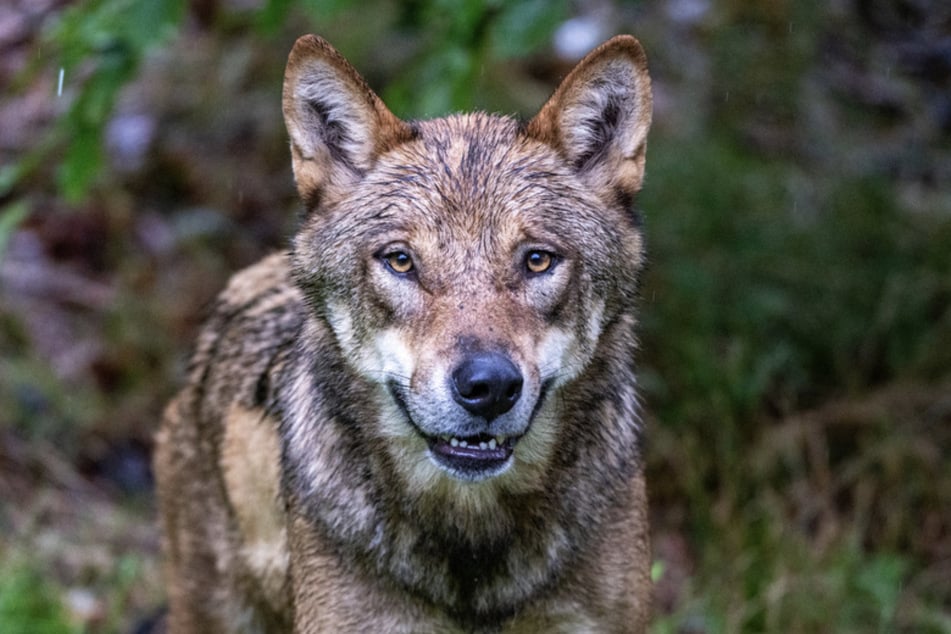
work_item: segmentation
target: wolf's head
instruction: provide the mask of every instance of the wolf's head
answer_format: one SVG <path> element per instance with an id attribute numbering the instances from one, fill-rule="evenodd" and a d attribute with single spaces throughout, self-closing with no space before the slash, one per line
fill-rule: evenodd
<path id="1" fill-rule="evenodd" d="M 330 326 L 337 346 L 353 372 L 371 387 L 372 435 L 412 491 L 492 482 L 516 493 L 544 486 L 544 475 L 559 446 L 573 437 L 561 422 L 564 392 L 601 362 L 598 349 L 609 344 L 615 357 L 632 353 L 633 302 L 643 258 L 642 238 L 630 201 L 641 185 L 652 101 L 644 51 L 633 37 L 619 35 L 592 52 L 572 71 L 537 115 L 524 126 L 511 118 L 479 114 L 408 123 L 395 117 L 349 64 L 323 39 L 306 35 L 295 44 L 286 72 L 283 109 L 291 141 L 295 179 L 308 212 L 294 245 L 294 274 L 316 316 Z"/>

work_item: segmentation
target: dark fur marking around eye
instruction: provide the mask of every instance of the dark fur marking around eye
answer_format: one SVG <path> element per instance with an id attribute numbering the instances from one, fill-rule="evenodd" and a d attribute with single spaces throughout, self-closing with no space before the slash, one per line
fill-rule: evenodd
<path id="1" fill-rule="evenodd" d="M 322 199 L 323 190 L 319 188 L 313 188 L 303 193 L 302 197 L 303 207 L 303 212 L 305 216 L 319 207 Z"/>
<path id="2" fill-rule="evenodd" d="M 256 383 L 254 392 L 253 401 L 254 405 L 261 407 L 265 405 L 270 391 L 270 376 L 269 378 L 270 363 L 267 370 L 261 374 Z"/>

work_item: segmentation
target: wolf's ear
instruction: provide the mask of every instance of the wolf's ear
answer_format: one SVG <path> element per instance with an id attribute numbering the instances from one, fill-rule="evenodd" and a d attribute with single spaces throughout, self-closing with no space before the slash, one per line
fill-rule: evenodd
<path id="1" fill-rule="evenodd" d="M 640 189 L 643 179 L 647 132 L 651 123 L 652 101 L 646 56 L 638 41 L 630 35 L 619 35 L 604 43 L 586 56 L 567 76 L 549 100 L 527 126 L 526 134 L 554 146 L 564 155 L 599 194 L 609 196 L 621 194 L 629 198 Z"/>
<path id="2" fill-rule="evenodd" d="M 315 205 L 326 187 L 345 187 L 359 179 L 382 152 L 412 137 L 411 127 L 393 115 L 348 61 L 323 39 L 314 35 L 304 35 L 297 40 L 289 56 L 283 86 L 283 112 L 291 143 L 293 170 L 299 193 L 309 207 Z"/>

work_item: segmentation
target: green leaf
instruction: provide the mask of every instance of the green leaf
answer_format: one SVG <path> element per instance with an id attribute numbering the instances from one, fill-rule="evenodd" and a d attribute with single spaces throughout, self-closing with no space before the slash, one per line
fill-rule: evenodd
<path id="1" fill-rule="evenodd" d="M 3 256 L 10 238 L 13 232 L 16 228 L 26 217 L 29 211 L 29 206 L 25 200 L 18 200 L 4 207 L 0 212 L 0 259 Z"/>
<path id="2" fill-rule="evenodd" d="M 652 564 L 650 574 L 652 583 L 656 583 L 663 578 L 666 568 L 664 561 L 660 560 L 655 560 Z"/>

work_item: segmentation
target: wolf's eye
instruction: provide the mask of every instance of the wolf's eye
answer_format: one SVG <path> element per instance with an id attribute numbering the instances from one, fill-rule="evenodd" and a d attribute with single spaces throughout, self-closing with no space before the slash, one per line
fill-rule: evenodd
<path id="1" fill-rule="evenodd" d="M 549 252 L 538 250 L 533 250 L 528 253 L 525 258 L 525 265 L 528 271 L 533 274 L 539 274 L 550 270 L 554 263 L 555 257 Z"/>
<path id="2" fill-rule="evenodd" d="M 389 269 L 395 273 L 400 274 L 406 274 L 410 272 L 414 269 L 414 264 L 410 255 L 403 251 L 394 251 L 383 256 L 384 262 Z"/>

